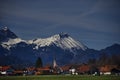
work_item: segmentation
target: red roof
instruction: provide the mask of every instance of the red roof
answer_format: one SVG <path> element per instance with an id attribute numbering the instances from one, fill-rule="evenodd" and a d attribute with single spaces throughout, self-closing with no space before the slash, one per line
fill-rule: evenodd
<path id="1" fill-rule="evenodd" d="M 106 65 L 104 66 L 103 66 L 99 68 L 100 72 L 110 72 L 113 68 L 117 68 L 116 67 L 115 65 Z"/>
<path id="2" fill-rule="evenodd" d="M 90 70 L 90 66 L 88 65 L 82 65 L 77 68 L 78 71 L 84 73 L 82 72 L 86 72 Z"/>
<path id="3" fill-rule="evenodd" d="M 70 69 L 71 65 L 64 65 L 66 66 L 62 66 L 61 69 L 64 71 L 68 71 Z"/>
<path id="4" fill-rule="evenodd" d="M 12 66 L 1 66 L 0 69 L 0 71 L 5 71 L 12 68 L 10 67 Z"/>
<path id="5" fill-rule="evenodd" d="M 42 67 L 36 69 L 39 71 L 49 71 L 50 69 L 50 67 L 46 66 L 47 67 Z"/>

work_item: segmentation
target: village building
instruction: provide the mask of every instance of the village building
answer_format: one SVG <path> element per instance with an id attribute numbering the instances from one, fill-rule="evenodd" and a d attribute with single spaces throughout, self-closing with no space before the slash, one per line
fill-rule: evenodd
<path id="1" fill-rule="evenodd" d="M 51 67 L 50 66 L 46 66 L 44 67 L 36 68 L 36 70 L 35 74 L 38 75 L 42 75 L 45 74 L 43 75 L 48 74 L 46 75 L 50 74 L 51 74 Z"/>
<path id="2" fill-rule="evenodd" d="M 12 75 L 14 73 L 14 69 L 10 66 L 0 66 L 0 75 Z"/>
<path id="3" fill-rule="evenodd" d="M 90 70 L 90 66 L 85 64 L 81 65 L 77 68 L 78 73 L 81 74 L 88 74 Z"/>
<path id="4" fill-rule="evenodd" d="M 70 74 L 74 75 L 78 75 L 78 74 L 75 68 L 70 68 L 69 70 Z"/>
<path id="5" fill-rule="evenodd" d="M 62 71 L 63 69 L 63 74 L 70 74 L 69 69 L 70 69 L 72 65 L 63 65 L 65 66 L 61 66 Z"/>
<path id="6" fill-rule="evenodd" d="M 78 72 L 76 67 L 73 67 L 73 65 L 65 65 L 60 68 L 63 70 L 63 74 L 70 75 L 70 74 L 74 75 L 78 75 Z"/>
<path id="7" fill-rule="evenodd" d="M 103 65 L 105 66 L 101 66 L 99 69 L 101 75 L 111 75 L 111 70 L 117 67 L 116 65 Z"/>

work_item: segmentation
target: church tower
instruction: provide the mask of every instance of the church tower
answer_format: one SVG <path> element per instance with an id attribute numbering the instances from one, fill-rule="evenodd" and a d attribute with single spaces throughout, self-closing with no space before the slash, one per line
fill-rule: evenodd
<path id="1" fill-rule="evenodd" d="M 53 72 L 54 74 L 58 74 L 62 72 L 63 70 L 57 65 L 56 58 L 54 56 L 53 65 Z"/>
<path id="2" fill-rule="evenodd" d="M 53 68 L 56 68 L 57 66 L 56 59 L 54 57 L 53 64 Z"/>

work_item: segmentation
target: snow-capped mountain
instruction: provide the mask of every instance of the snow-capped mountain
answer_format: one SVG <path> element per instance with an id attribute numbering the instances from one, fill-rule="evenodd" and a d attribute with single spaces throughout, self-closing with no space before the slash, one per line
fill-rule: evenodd
<path id="1" fill-rule="evenodd" d="M 118 51 L 120 50 L 120 45 L 117 45 L 117 49 L 116 47 L 112 47 L 99 51 L 92 49 L 90 49 L 80 42 L 74 39 L 69 35 L 67 33 L 63 33 L 57 34 L 47 38 L 41 38 L 30 40 L 24 40 L 16 36 L 11 30 L 6 27 L 0 29 L 0 65 L 28 65 L 26 66 L 30 65 L 34 65 L 35 62 L 38 57 L 41 57 L 43 62 L 43 64 L 52 64 L 53 60 L 53 58 L 56 58 L 57 63 L 61 65 L 63 65 L 73 63 L 78 63 L 85 62 L 89 59 L 96 58 L 98 58 L 99 54 L 99 53 L 103 52 L 102 53 L 106 51 L 106 52 L 116 52 L 113 50 L 115 50 L 119 53 Z M 112 54 L 114 53 L 110 53 Z"/>
<path id="2" fill-rule="evenodd" d="M 85 50 L 87 49 L 87 47 L 78 41 L 75 40 L 67 34 L 66 33 L 63 33 L 59 34 L 52 36 L 48 38 L 42 39 L 40 39 L 42 38 L 28 41 L 30 44 L 34 44 L 37 46 L 34 48 L 38 49 L 39 47 L 43 47 L 52 45 L 53 44 L 57 46 L 58 47 L 62 48 L 63 49 L 67 49 L 72 50 L 73 48 Z"/>

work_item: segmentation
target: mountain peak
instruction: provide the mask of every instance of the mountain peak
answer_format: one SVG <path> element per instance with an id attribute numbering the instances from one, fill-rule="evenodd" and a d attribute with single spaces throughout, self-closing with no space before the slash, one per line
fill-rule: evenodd
<path id="1" fill-rule="evenodd" d="M 0 30 L 6 31 L 10 29 L 8 27 L 4 27 Z"/>
<path id="2" fill-rule="evenodd" d="M 0 38 L 1 36 L 0 41 L 7 41 L 8 39 L 12 39 L 19 38 L 7 27 L 3 27 L 1 28 L 0 29 Z"/>
<path id="3" fill-rule="evenodd" d="M 51 38 L 52 40 L 53 41 L 54 41 L 66 38 L 70 37 L 67 33 L 63 33 L 62 31 L 62 33 L 54 35 L 48 38 Z"/>
<path id="4" fill-rule="evenodd" d="M 9 31 L 9 28 L 5 26 L 5 27 L 0 28 L 0 31 L 5 32 L 5 31 Z"/>
<path id="5" fill-rule="evenodd" d="M 63 32 L 59 34 L 60 38 L 65 38 L 66 36 L 66 38 L 70 36 L 66 33 L 63 33 Z"/>

